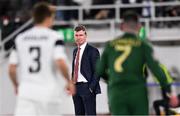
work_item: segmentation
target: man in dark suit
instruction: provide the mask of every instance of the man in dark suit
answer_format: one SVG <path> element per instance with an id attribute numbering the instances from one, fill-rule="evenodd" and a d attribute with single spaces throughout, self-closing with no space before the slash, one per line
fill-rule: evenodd
<path id="1" fill-rule="evenodd" d="M 99 82 L 99 78 L 95 73 L 96 62 L 100 57 L 100 55 L 98 49 L 88 44 L 86 40 L 87 39 L 87 35 L 85 27 L 82 25 L 78 25 L 80 26 L 75 27 L 74 31 L 74 35 L 75 41 L 77 45 L 77 49 L 76 47 L 73 52 L 72 72 L 72 78 L 76 86 L 76 93 L 73 97 L 73 99 L 75 110 L 75 114 L 78 115 L 96 115 L 96 94 L 100 93 L 101 92 Z"/>

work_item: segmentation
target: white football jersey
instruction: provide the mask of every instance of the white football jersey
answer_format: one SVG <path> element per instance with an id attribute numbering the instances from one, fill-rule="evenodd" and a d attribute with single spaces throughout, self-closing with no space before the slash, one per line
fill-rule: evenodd
<path id="1" fill-rule="evenodd" d="M 58 97 L 59 93 L 59 91 L 56 74 L 55 73 L 55 60 L 60 59 L 65 59 L 67 58 L 64 50 L 63 41 L 63 37 L 59 37 L 61 36 L 56 32 L 48 28 L 38 27 L 34 27 L 18 35 L 15 41 L 15 48 L 12 52 L 9 60 L 11 65 L 12 64 L 17 64 L 18 70 L 18 76 L 20 80 L 19 91 L 18 95 L 21 97 L 37 100 L 43 100 L 47 101 L 55 99 L 54 97 Z"/>

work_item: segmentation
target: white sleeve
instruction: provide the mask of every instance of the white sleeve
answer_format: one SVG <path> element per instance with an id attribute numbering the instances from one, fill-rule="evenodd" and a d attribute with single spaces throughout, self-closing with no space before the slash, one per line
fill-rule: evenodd
<path id="1" fill-rule="evenodd" d="M 57 45 L 59 46 L 55 46 L 54 55 L 53 55 L 55 60 L 62 59 L 66 60 L 67 58 L 65 51 L 65 49 L 63 45 Z"/>
<path id="2" fill-rule="evenodd" d="M 62 59 L 66 60 L 67 58 L 67 54 L 66 56 L 65 50 L 63 38 L 64 38 L 62 34 L 60 34 L 56 33 L 55 39 L 56 37 L 55 47 L 53 57 L 55 60 Z"/>
<path id="3" fill-rule="evenodd" d="M 9 57 L 9 64 L 18 64 L 18 60 L 17 51 L 16 50 L 12 50 L 12 51 Z"/>

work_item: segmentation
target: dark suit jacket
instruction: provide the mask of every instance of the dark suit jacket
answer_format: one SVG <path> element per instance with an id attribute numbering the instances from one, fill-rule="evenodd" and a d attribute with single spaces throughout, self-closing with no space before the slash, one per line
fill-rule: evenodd
<path id="1" fill-rule="evenodd" d="M 81 74 L 85 77 L 88 82 L 89 88 L 91 88 L 95 94 L 101 93 L 99 82 L 100 77 L 98 77 L 95 73 L 96 68 L 96 64 L 97 60 L 101 57 L 100 56 L 98 49 L 88 44 L 87 44 L 84 50 L 81 61 L 81 66 L 80 70 Z M 77 52 L 77 48 L 75 48 L 73 52 L 73 56 L 72 69 L 72 78 L 73 76 L 74 69 L 74 65 L 75 57 Z"/>

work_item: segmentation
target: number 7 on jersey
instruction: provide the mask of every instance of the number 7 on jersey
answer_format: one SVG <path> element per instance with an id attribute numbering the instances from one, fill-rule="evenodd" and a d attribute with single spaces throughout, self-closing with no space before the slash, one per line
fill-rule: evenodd
<path id="1" fill-rule="evenodd" d="M 123 63 L 127 58 L 131 52 L 132 48 L 132 47 L 128 45 L 124 46 L 117 46 L 119 45 L 115 46 L 115 49 L 118 51 L 122 51 L 123 53 L 117 58 L 116 59 L 114 63 L 114 68 L 116 72 L 122 72 L 123 70 L 122 63 L 123 65 Z"/>

